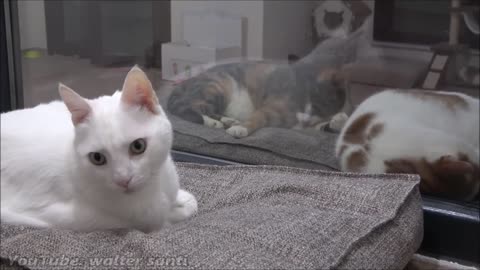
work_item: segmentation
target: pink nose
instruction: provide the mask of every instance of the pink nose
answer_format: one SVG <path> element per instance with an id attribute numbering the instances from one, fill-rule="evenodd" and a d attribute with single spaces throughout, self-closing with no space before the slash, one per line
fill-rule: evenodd
<path id="1" fill-rule="evenodd" d="M 116 181 L 115 183 L 119 186 L 123 188 L 127 189 L 130 182 L 132 178 L 124 178 L 126 179 L 121 179 Z"/>

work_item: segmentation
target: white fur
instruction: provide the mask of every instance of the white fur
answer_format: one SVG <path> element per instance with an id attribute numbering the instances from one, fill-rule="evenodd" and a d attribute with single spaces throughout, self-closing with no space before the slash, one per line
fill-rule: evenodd
<path id="1" fill-rule="evenodd" d="M 240 87 L 234 78 L 229 78 L 232 85 L 232 93 L 228 104 L 225 110 L 225 116 L 220 119 L 220 123 L 224 123 L 225 125 L 230 126 L 226 131 L 229 134 L 237 138 L 241 138 L 245 137 L 249 135 L 248 129 L 240 124 L 250 118 L 255 110 L 255 108 L 250 96 L 248 90 Z"/>
<path id="2" fill-rule="evenodd" d="M 228 117 L 224 117 L 222 116 L 220 120 L 220 122 L 227 126 L 240 125 L 240 121 L 237 120 L 233 118 Z"/>
<path id="3" fill-rule="evenodd" d="M 341 130 L 345 125 L 348 119 L 348 115 L 346 113 L 342 112 L 335 114 L 332 118 L 329 123 L 329 126 L 333 131 L 340 132 Z"/>
<path id="4" fill-rule="evenodd" d="M 226 130 L 227 133 L 236 138 L 243 138 L 247 136 L 248 136 L 248 131 L 246 127 L 240 125 L 236 125 L 231 127 Z"/>
<path id="5" fill-rule="evenodd" d="M 343 141 L 345 131 L 351 123 L 361 115 L 370 112 L 377 114 L 370 123 L 370 127 L 376 123 L 381 123 L 385 125 L 382 133 L 369 142 L 370 150 L 368 154 L 368 164 L 362 171 L 372 173 L 382 173 L 386 170 L 384 160 L 390 160 L 400 158 L 424 158 L 431 163 L 445 155 L 457 156 L 459 152 L 465 153 L 471 161 L 478 165 L 479 161 L 479 100 L 460 93 L 441 92 L 446 95 L 456 95 L 464 99 L 468 104 L 468 109 L 458 108 L 451 110 L 435 99 L 427 100 L 418 98 L 412 95 L 404 94 L 399 91 L 385 91 L 377 94 L 367 99 L 359 106 L 348 120 L 339 137 L 336 147 L 337 157 L 342 145 L 349 145 L 340 160 L 341 168 L 346 171 L 346 159 L 351 152 L 363 147 L 358 145 L 350 145 Z"/>
<path id="6" fill-rule="evenodd" d="M 202 115 L 203 121 L 205 126 L 216 128 L 224 128 L 224 127 L 223 123 L 217 120 L 213 119 L 210 117 L 206 115 Z"/>
<path id="7" fill-rule="evenodd" d="M 231 79 L 232 87 L 233 90 L 230 99 L 229 103 L 226 108 L 225 112 L 225 116 L 235 119 L 242 122 L 247 120 L 251 116 L 255 109 L 249 93 L 246 89 L 242 89 L 234 79 Z"/>
<path id="8" fill-rule="evenodd" d="M 104 96 L 91 100 L 86 100 L 92 112 L 88 119 L 74 127 L 70 113 L 63 102 L 57 101 L 27 109 L 13 111 L 1 115 L 1 222 L 40 227 L 52 227 L 85 231 L 116 228 L 133 228 L 145 231 L 157 230 L 165 223 L 178 221 L 187 218 L 197 210 L 197 204 L 193 195 L 185 191 L 179 190 L 179 180 L 170 153 L 173 138 L 171 125 L 161 107 L 157 104 L 159 113 L 155 114 L 141 107 L 127 106 L 121 99 L 122 92 L 116 92 L 111 96 Z M 139 155 L 130 155 L 129 150 L 130 143 L 139 138 L 145 138 L 147 142 L 146 152 Z M 107 157 L 107 164 L 100 166 L 93 165 L 88 158 L 88 152 L 101 152 Z M 115 183 L 117 178 L 132 177 L 128 189 L 124 189 Z M 130 72 L 140 70 L 136 67 Z"/>

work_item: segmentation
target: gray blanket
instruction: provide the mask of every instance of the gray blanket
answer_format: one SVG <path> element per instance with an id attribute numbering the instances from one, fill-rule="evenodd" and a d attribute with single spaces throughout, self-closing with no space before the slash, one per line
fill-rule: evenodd
<path id="1" fill-rule="evenodd" d="M 331 268 L 366 269 L 402 269 L 419 246 L 423 231 L 421 203 L 417 176 L 397 175 L 362 175 L 268 166 L 206 166 L 190 164 L 179 164 L 182 186 L 196 195 L 199 202 L 199 212 L 193 217 L 186 221 L 150 234 L 132 230 L 101 231 L 89 233 L 81 233 L 51 229 L 37 229 L 1 224 L 1 255 L 3 268 L 13 260 L 34 269 L 147 269 L 170 268 L 235 269 L 326 269 Z"/>
<path id="2" fill-rule="evenodd" d="M 247 164 L 276 165 L 328 170 L 338 170 L 338 165 L 334 154 L 335 144 L 337 134 L 322 131 L 308 130 L 296 130 L 281 128 L 263 128 L 245 138 L 237 139 L 229 135 L 222 129 L 216 129 L 185 121 L 173 115 L 168 115 L 171 121 L 175 132 L 174 149 L 189 152 L 216 157 Z"/>

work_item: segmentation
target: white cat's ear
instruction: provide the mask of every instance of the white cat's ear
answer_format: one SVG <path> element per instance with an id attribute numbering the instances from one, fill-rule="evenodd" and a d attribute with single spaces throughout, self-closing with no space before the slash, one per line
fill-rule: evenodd
<path id="1" fill-rule="evenodd" d="M 84 98 L 79 95 L 72 89 L 60 83 L 58 88 L 60 96 L 68 109 L 70 111 L 73 124 L 76 125 L 85 121 L 88 116 L 91 112 L 91 107 Z"/>
<path id="2" fill-rule="evenodd" d="M 157 97 L 150 81 L 145 73 L 136 65 L 127 73 L 122 90 L 122 95 L 121 100 L 126 104 L 132 106 L 136 106 L 143 107 L 147 109 L 151 112 L 155 114 L 159 114 L 159 103 Z"/>

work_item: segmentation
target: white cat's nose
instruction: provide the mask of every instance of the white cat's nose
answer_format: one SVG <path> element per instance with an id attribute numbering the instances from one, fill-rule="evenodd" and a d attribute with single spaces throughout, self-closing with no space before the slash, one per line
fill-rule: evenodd
<path id="1" fill-rule="evenodd" d="M 127 189 L 132 178 L 131 177 L 129 178 L 125 178 L 117 179 L 115 182 L 117 185 L 123 188 Z"/>

